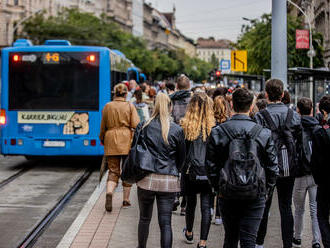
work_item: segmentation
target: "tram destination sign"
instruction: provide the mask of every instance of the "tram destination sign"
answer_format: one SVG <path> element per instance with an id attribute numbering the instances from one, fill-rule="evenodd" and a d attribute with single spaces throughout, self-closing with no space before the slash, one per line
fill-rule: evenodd
<path id="1" fill-rule="evenodd" d="M 48 112 L 24 111 L 19 111 L 18 113 L 17 111 L 18 119 L 18 123 L 22 123 L 39 124 L 64 124 L 68 122 L 71 118 L 73 116 L 74 112 Z"/>

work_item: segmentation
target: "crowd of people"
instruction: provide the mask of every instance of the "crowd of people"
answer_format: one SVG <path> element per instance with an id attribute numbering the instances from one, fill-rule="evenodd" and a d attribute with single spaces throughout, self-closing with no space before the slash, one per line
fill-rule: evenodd
<path id="1" fill-rule="evenodd" d="M 138 86 L 135 81 L 130 81 L 128 85 L 121 83 L 114 87 L 114 99 L 105 106 L 103 111 L 100 138 L 104 145 L 106 161 L 109 168 L 105 209 L 112 212 L 112 196 L 121 175 L 121 164 L 127 163 L 129 156 L 137 156 L 132 146 L 141 146 L 147 152 L 139 154 L 134 166 L 139 168 L 142 176 L 136 181 L 140 214 L 138 228 L 138 248 L 146 248 L 155 199 L 158 211 L 158 220 L 161 232 L 160 248 L 172 248 L 173 237 L 171 220 L 172 214 L 179 206 L 187 224 L 183 228 L 183 240 L 189 244 L 194 244 L 194 234 L 193 229 L 198 195 L 200 199 L 201 229 L 197 247 L 206 248 L 212 219 L 215 215 L 215 224 L 223 224 L 225 232 L 224 248 L 237 248 L 239 243 L 241 248 L 262 248 L 266 237 L 269 213 L 275 187 L 277 192 L 281 220 L 282 242 L 282 248 L 301 247 L 306 197 L 308 193 L 311 217 L 313 240 L 303 240 L 311 243 L 311 248 L 320 248 L 322 240 L 324 248 L 330 248 L 330 226 L 329 222 L 330 206 L 329 185 L 330 154 L 330 95 L 324 95 L 319 104 L 317 116 L 313 117 L 313 104 L 311 99 L 305 97 L 300 98 L 296 106 L 290 106 L 290 94 L 284 91 L 283 81 L 276 79 L 266 81 L 265 92 L 255 94 L 244 88 L 239 88 L 230 93 L 227 88 L 207 89 L 201 87 L 191 90 L 189 78 L 182 74 L 174 83 L 163 84 L 157 89 L 145 84 Z M 123 207 L 131 206 L 129 198 L 131 184 L 123 181 Z M 293 214 L 292 201 L 296 208 Z"/>

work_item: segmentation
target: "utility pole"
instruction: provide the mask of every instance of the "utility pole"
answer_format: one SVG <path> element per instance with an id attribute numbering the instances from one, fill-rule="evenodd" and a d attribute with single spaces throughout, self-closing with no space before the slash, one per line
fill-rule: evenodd
<path id="1" fill-rule="evenodd" d="M 284 84 L 284 88 L 287 89 L 288 84 L 287 83 L 287 0 L 272 0 L 272 41 L 271 64 L 271 77 L 276 78 L 282 80 Z"/>

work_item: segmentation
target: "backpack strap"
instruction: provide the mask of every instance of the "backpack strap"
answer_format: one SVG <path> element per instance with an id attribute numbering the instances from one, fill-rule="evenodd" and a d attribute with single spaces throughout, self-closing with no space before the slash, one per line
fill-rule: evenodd
<path id="1" fill-rule="evenodd" d="M 227 124 L 223 124 L 221 125 L 222 129 L 225 133 L 229 139 L 230 141 L 234 140 L 236 135 L 233 133 L 231 129 L 227 127 Z"/>
<path id="2" fill-rule="evenodd" d="M 290 108 L 288 108 L 288 111 L 285 123 L 285 126 L 288 130 L 290 127 L 291 123 L 293 119 L 294 111 Z"/>
<path id="3" fill-rule="evenodd" d="M 255 140 L 261 132 L 263 128 L 261 125 L 256 124 L 251 130 L 250 132 L 251 138 L 251 139 Z"/>
<path id="4" fill-rule="evenodd" d="M 263 117 L 265 119 L 266 123 L 271 131 L 276 131 L 277 129 L 276 125 L 273 120 L 268 110 L 267 109 L 263 109 L 265 110 L 260 111 L 260 113 Z"/>

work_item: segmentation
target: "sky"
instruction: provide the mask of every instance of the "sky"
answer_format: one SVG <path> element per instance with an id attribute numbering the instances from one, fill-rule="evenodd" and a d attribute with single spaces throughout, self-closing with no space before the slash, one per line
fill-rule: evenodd
<path id="1" fill-rule="evenodd" d="M 176 27 L 185 35 L 196 40 L 199 37 L 209 38 L 211 35 L 217 39 L 228 39 L 235 42 L 240 33 L 242 24 L 248 23 L 241 18 L 243 17 L 251 19 L 260 17 L 264 13 L 271 13 L 271 0 L 146 0 L 147 3 L 151 3 L 153 7 L 162 12 L 172 12 L 174 4 L 176 8 Z"/>

